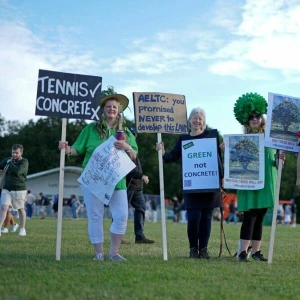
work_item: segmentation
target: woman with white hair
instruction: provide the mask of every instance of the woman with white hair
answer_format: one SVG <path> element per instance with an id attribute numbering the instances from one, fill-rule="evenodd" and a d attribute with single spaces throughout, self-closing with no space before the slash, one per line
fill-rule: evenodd
<path id="1" fill-rule="evenodd" d="M 184 202 L 187 213 L 188 224 L 187 225 L 187 231 L 189 242 L 190 251 L 189 256 L 191 258 L 210 259 L 210 256 L 207 248 L 211 231 L 211 224 L 214 208 L 222 206 L 221 193 L 221 179 L 220 181 L 220 190 L 217 192 L 202 192 L 190 193 L 184 190 L 183 191 Z M 188 119 L 188 123 L 189 133 L 180 136 L 172 150 L 168 153 L 165 152 L 164 145 L 162 142 L 156 144 L 156 150 L 162 150 L 163 159 L 165 163 L 168 163 L 176 161 L 182 158 L 182 141 L 209 138 L 216 138 L 217 149 L 219 149 L 218 133 L 217 130 L 208 130 L 206 127 L 206 115 L 204 110 L 198 107 L 192 110 Z M 221 164 L 219 164 L 219 174 L 222 178 L 223 171 Z M 218 153 L 218 157 L 220 158 L 220 153 Z"/>

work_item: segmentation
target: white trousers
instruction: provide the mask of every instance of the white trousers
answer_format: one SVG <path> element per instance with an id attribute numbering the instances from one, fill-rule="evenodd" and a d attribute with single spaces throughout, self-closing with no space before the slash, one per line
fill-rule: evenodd
<path id="1" fill-rule="evenodd" d="M 90 240 L 92 244 L 103 243 L 104 239 L 103 226 L 104 206 L 103 202 L 89 191 L 88 189 L 81 185 L 81 187 L 87 212 L 88 222 L 88 231 Z M 128 205 L 127 194 L 126 190 L 115 190 L 113 194 L 109 203 L 109 208 L 110 208 L 113 220 L 110 228 L 110 232 L 116 234 L 125 234 L 127 225 L 128 213 Z"/>

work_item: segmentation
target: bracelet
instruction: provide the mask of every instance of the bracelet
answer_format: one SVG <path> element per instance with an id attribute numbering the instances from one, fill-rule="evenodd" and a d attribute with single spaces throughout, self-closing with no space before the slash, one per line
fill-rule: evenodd
<path id="1" fill-rule="evenodd" d="M 68 156 L 72 156 L 72 147 L 70 145 L 70 152 L 66 155 Z"/>
<path id="2" fill-rule="evenodd" d="M 132 151 L 132 147 L 130 146 L 131 147 L 127 150 L 124 151 L 127 153 L 128 153 Z"/>

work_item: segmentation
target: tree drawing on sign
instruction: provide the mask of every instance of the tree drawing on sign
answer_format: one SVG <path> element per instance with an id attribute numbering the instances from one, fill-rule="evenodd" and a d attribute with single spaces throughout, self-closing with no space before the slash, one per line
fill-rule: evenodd
<path id="1" fill-rule="evenodd" d="M 274 108 L 272 112 L 272 121 L 281 124 L 283 127 L 284 133 L 288 133 L 288 128 L 293 122 L 295 123 L 299 123 L 300 121 L 300 111 L 297 105 L 292 102 L 288 100 L 284 100 L 284 101 Z"/>
<path id="2" fill-rule="evenodd" d="M 230 152 L 230 162 L 234 162 L 238 161 L 241 165 L 244 173 L 245 171 L 246 173 L 249 164 L 254 161 L 258 161 L 259 155 L 259 150 L 256 144 L 253 142 L 247 139 L 243 140 L 242 140 L 235 145 Z"/>

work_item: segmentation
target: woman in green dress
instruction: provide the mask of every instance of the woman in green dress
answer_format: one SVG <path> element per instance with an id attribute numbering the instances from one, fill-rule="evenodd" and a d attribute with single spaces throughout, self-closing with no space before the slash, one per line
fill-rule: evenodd
<path id="1" fill-rule="evenodd" d="M 243 212 L 244 217 L 240 232 L 239 250 L 237 254 L 238 260 L 244 262 L 248 261 L 250 254 L 254 260 L 261 261 L 267 261 L 260 250 L 263 224 L 263 220 L 268 208 L 273 208 L 276 188 L 277 177 L 276 158 L 285 159 L 285 153 L 277 151 L 273 149 L 265 147 L 264 151 L 265 157 L 265 184 L 263 189 L 257 190 L 237 190 L 238 207 L 238 211 Z M 267 102 L 263 97 L 255 93 L 249 93 L 239 98 L 235 103 L 234 112 L 236 118 L 244 127 L 245 134 L 265 133 L 265 120 L 263 116 L 267 111 Z M 247 250 L 252 246 L 251 253 Z"/>

